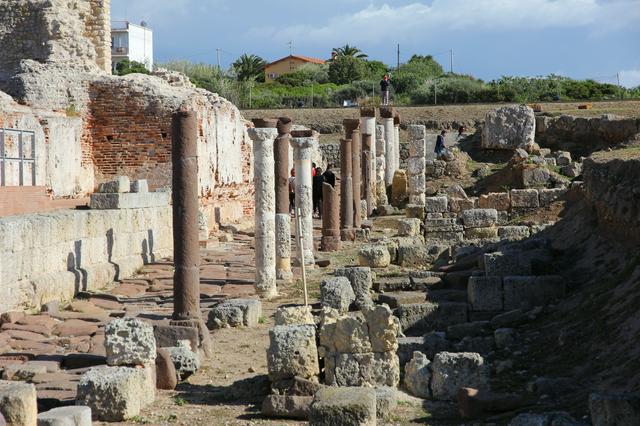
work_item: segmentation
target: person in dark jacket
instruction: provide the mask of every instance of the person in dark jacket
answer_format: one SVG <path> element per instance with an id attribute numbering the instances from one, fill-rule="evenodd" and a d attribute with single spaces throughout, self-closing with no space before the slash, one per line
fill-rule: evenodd
<path id="1" fill-rule="evenodd" d="M 326 170 L 322 175 L 324 178 L 324 182 L 328 183 L 333 187 L 335 188 L 336 179 L 335 175 L 332 171 L 332 164 L 328 164 Z"/>
<path id="2" fill-rule="evenodd" d="M 322 173 L 322 169 L 318 166 L 315 170 L 316 172 L 314 176 L 313 175 L 312 186 L 313 212 L 316 213 L 320 219 L 322 216 L 322 186 L 324 182 L 324 177 Z"/>
<path id="3" fill-rule="evenodd" d="M 389 105 L 389 89 L 390 83 L 388 75 L 385 75 L 380 83 L 381 92 L 382 96 L 382 105 L 386 106 Z"/>
<path id="4" fill-rule="evenodd" d="M 447 131 L 443 130 L 442 131 L 438 136 L 436 142 L 435 151 L 437 158 L 439 158 L 444 154 L 446 149 L 445 146 L 445 138 L 446 132 Z"/>

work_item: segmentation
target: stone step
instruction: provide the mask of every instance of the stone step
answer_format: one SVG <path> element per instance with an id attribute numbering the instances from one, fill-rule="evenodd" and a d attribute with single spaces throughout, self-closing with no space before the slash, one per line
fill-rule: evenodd
<path id="1" fill-rule="evenodd" d="M 421 303 L 425 302 L 427 294 L 422 291 L 398 291 L 394 292 L 382 293 L 378 295 L 378 303 L 382 304 L 385 303 L 392 309 L 396 308 L 403 305 Z"/>
<path id="2" fill-rule="evenodd" d="M 418 335 L 435 331 L 444 331 L 448 326 L 468 322 L 467 303 L 448 302 L 436 303 L 427 302 L 420 304 L 403 305 L 394 310 L 394 315 L 399 318 L 402 329 L 406 334 L 413 335 Z"/>

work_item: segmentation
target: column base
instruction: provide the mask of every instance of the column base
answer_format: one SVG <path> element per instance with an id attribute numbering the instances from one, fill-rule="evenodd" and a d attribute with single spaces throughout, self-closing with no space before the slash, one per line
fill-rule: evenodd
<path id="1" fill-rule="evenodd" d="M 209 331 L 204 321 L 200 319 L 180 320 L 171 320 L 169 324 L 173 326 L 192 327 L 198 329 L 199 345 L 198 350 L 203 353 L 206 358 L 207 358 L 213 355 L 213 343 L 210 336 Z"/>
<path id="2" fill-rule="evenodd" d="M 349 228 L 345 229 L 341 229 L 341 240 L 344 241 L 355 241 L 356 235 L 356 229 L 354 228 Z"/>
<path id="3" fill-rule="evenodd" d="M 321 239 L 321 244 L 320 251 L 327 252 L 339 251 L 341 244 L 341 238 L 333 236 L 323 236 Z"/>

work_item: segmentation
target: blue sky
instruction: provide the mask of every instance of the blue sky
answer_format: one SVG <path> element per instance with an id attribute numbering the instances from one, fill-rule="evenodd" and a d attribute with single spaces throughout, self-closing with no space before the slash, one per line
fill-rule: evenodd
<path id="1" fill-rule="evenodd" d="M 454 71 L 469 74 L 488 80 L 505 75 L 533 76 L 554 73 L 576 78 L 594 78 L 600 81 L 614 82 L 619 71 L 622 85 L 640 86 L 640 0 L 321 0 L 112 0 L 112 20 L 145 21 L 154 31 L 154 49 L 157 62 L 179 59 L 216 63 L 216 48 L 221 49 L 221 63 L 226 67 L 242 53 L 254 53 L 270 61 L 288 55 L 290 40 L 295 54 L 328 58 L 333 48 L 348 43 L 357 46 L 371 57 L 395 65 L 397 43 L 401 48 L 401 61 L 406 61 L 413 53 L 434 55 L 448 70 L 450 48 L 454 54 Z"/>

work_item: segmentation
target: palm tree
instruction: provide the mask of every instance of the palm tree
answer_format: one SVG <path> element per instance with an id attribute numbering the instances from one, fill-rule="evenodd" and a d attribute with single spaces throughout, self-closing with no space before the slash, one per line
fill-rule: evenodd
<path id="1" fill-rule="evenodd" d="M 365 59 L 369 56 L 363 52 L 355 46 L 350 46 L 349 44 L 345 44 L 344 46 L 333 49 L 335 56 L 348 56 L 353 57 L 359 59 Z"/>
<path id="2" fill-rule="evenodd" d="M 231 65 L 236 74 L 238 80 L 243 81 L 254 80 L 261 76 L 267 63 L 264 59 L 256 55 L 250 54 L 252 55 L 243 54 Z"/>

